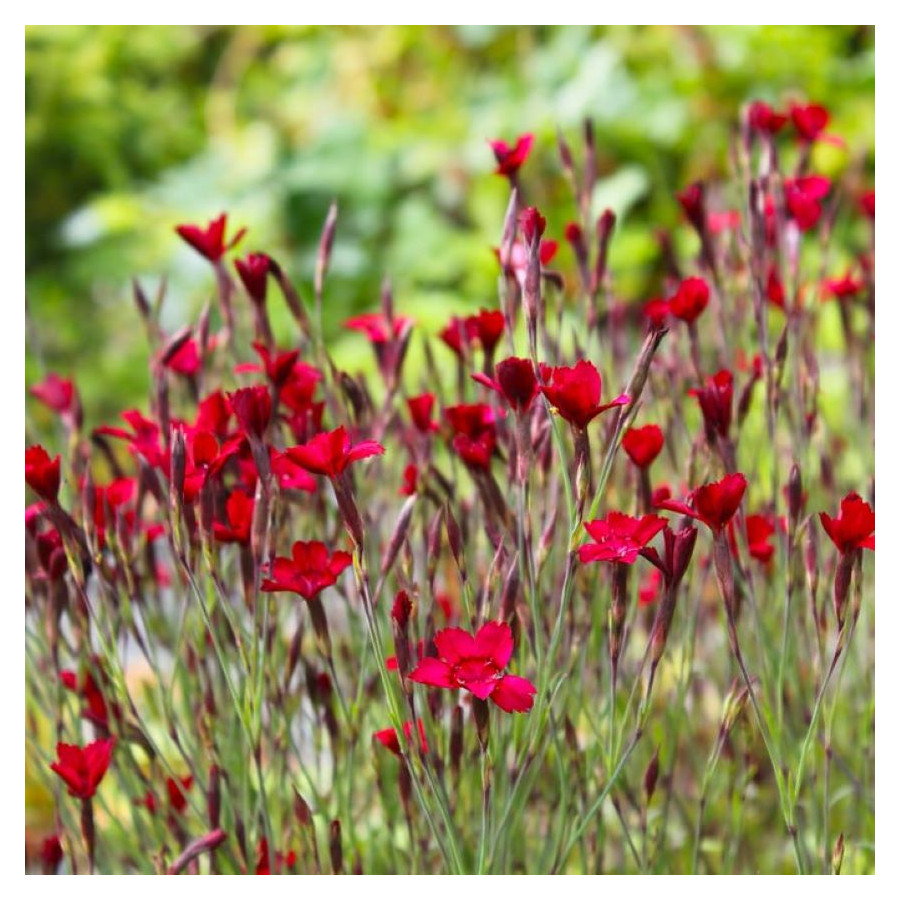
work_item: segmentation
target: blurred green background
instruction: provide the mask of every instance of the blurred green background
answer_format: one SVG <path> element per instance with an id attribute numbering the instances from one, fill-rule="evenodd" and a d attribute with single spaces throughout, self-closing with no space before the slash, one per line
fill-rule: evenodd
<path id="1" fill-rule="evenodd" d="M 580 122 L 589 114 L 596 122 L 600 178 L 594 206 L 613 206 L 621 219 L 611 257 L 623 296 L 643 300 L 654 290 L 658 251 L 652 231 L 681 221 L 673 192 L 694 179 L 724 173 L 729 136 L 741 104 L 756 97 L 780 104 L 791 98 L 823 103 L 833 112 L 830 130 L 845 138 L 849 149 L 817 148 L 816 167 L 830 175 L 857 164 L 874 180 L 874 29 L 862 27 L 118 27 L 39 27 L 26 29 L 26 188 L 27 386 L 48 370 L 76 376 L 90 427 L 147 398 L 147 344 L 130 296 L 133 275 L 152 291 L 163 274 L 170 279 L 163 322 L 171 331 L 193 320 L 214 289 L 208 265 L 172 233 L 178 222 L 204 223 L 222 211 L 250 231 L 239 249 L 270 251 L 309 297 L 319 232 L 330 200 L 338 199 L 340 216 L 325 313 L 330 345 L 340 361 L 368 353 L 363 337 L 340 330 L 346 316 L 375 307 L 383 274 L 393 277 L 397 308 L 433 334 L 449 315 L 495 304 L 497 267 L 490 246 L 497 242 L 507 198 L 506 180 L 492 175 L 494 160 L 486 140 L 534 131 L 537 145 L 524 171 L 524 194 L 548 216 L 549 236 L 558 238 L 574 211 L 554 145 L 559 127 L 580 159 Z M 277 333 L 287 339 L 291 324 L 275 290 L 270 305 Z M 572 268 L 568 247 L 560 248 L 560 266 Z"/>

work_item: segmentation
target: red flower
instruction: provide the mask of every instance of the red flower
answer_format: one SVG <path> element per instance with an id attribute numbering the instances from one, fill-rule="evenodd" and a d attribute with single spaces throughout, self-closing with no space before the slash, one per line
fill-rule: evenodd
<path id="1" fill-rule="evenodd" d="M 491 355 L 502 336 L 505 326 L 505 319 L 503 313 L 498 310 L 489 310 L 482 308 L 477 314 L 467 317 L 466 322 L 470 335 L 477 339 L 485 353 Z"/>
<path id="2" fill-rule="evenodd" d="M 721 531 L 737 511 L 747 487 L 747 479 L 742 473 L 734 473 L 726 476 L 720 481 L 707 484 L 691 492 L 686 501 L 664 500 L 655 504 L 658 508 L 673 511 L 702 521 L 714 532 Z"/>
<path id="3" fill-rule="evenodd" d="M 664 577 L 662 572 L 657 568 L 651 568 L 643 577 L 639 586 L 639 597 L 638 602 L 640 606 L 646 606 L 651 604 L 657 600 L 664 583 Z"/>
<path id="4" fill-rule="evenodd" d="M 294 462 L 285 454 L 270 448 L 270 458 L 271 470 L 278 480 L 280 487 L 287 490 L 299 490 L 311 493 L 315 492 L 317 485 L 316 479 L 298 464 Z"/>
<path id="5" fill-rule="evenodd" d="M 639 428 L 629 428 L 625 433 L 622 439 L 622 447 L 635 465 L 642 469 L 648 468 L 662 450 L 665 441 L 662 429 L 657 425 L 652 424 Z"/>
<path id="6" fill-rule="evenodd" d="M 455 316 L 453 316 L 448 323 L 438 334 L 441 339 L 458 357 L 462 357 L 470 339 L 468 327 L 466 319 Z"/>
<path id="7" fill-rule="evenodd" d="M 305 444 L 286 449 L 285 453 L 291 460 L 311 472 L 336 479 L 351 463 L 371 456 L 384 454 L 385 450 L 381 444 L 373 441 L 365 441 L 352 446 L 350 437 L 342 425 L 337 429 L 317 435 Z"/>
<path id="8" fill-rule="evenodd" d="M 63 417 L 70 417 L 76 416 L 79 405 L 78 396 L 72 380 L 62 378 L 54 373 L 49 373 L 43 381 L 32 386 L 30 393 L 49 408 Z"/>
<path id="9" fill-rule="evenodd" d="M 439 658 L 425 657 L 409 676 L 410 680 L 433 687 L 468 690 L 481 700 L 490 699 L 505 712 L 524 712 L 531 709 L 536 688 L 526 678 L 502 674 L 513 653 L 513 639 L 511 629 L 507 624 L 492 621 L 485 624 L 474 636 L 459 628 L 444 629 L 436 633 L 434 640 Z"/>
<path id="10" fill-rule="evenodd" d="M 630 399 L 624 394 L 609 403 L 601 405 L 600 400 L 602 385 L 601 377 L 595 366 L 589 361 L 581 360 L 576 363 L 574 367 L 558 367 L 552 368 L 544 364 L 540 365 L 541 377 L 545 383 L 541 390 L 551 405 L 558 411 L 559 415 L 576 428 L 584 429 L 595 417 L 604 411 L 613 407 L 627 405 Z"/>
<path id="11" fill-rule="evenodd" d="M 196 375 L 200 368 L 201 362 L 197 341 L 193 338 L 187 338 L 174 353 L 165 360 L 164 366 L 175 373 L 190 377 Z"/>
<path id="12" fill-rule="evenodd" d="M 399 491 L 400 496 L 411 496 L 415 494 L 417 490 L 418 478 L 418 468 L 413 464 L 408 464 L 405 468 L 403 474 L 403 482 Z"/>
<path id="13" fill-rule="evenodd" d="M 602 561 L 620 563 L 631 565 L 635 562 L 640 552 L 667 524 L 665 519 L 656 515 L 647 515 L 637 518 L 615 511 L 610 513 L 604 518 L 585 523 L 585 529 L 595 542 L 579 546 L 579 558 L 582 563 Z"/>
<path id="14" fill-rule="evenodd" d="M 261 590 L 265 592 L 290 591 L 310 600 L 324 589 L 336 583 L 337 578 L 352 562 L 350 554 L 344 551 L 336 551 L 331 556 L 324 543 L 316 541 L 308 542 L 298 541 L 293 544 L 291 558 L 276 557 L 268 567 L 270 577 L 263 580 Z"/>
<path id="15" fill-rule="evenodd" d="M 698 277 L 689 277 L 681 282 L 674 296 L 669 299 L 668 304 L 670 313 L 677 318 L 689 323 L 694 322 L 705 309 L 709 300 L 709 287 L 703 279 Z"/>
<path id="16" fill-rule="evenodd" d="M 225 395 L 221 390 L 217 390 L 200 401 L 194 427 L 198 430 L 210 431 L 220 437 L 226 436 L 229 430 L 229 423 L 232 413 L 231 408 Z"/>
<path id="17" fill-rule="evenodd" d="M 760 101 L 755 101 L 750 104 L 747 113 L 748 126 L 753 130 L 775 135 L 786 123 L 788 118 L 786 114 L 775 112 L 767 103 Z"/>
<path id="18" fill-rule="evenodd" d="M 268 387 L 261 385 L 240 389 L 228 395 L 231 408 L 241 428 L 248 438 L 262 439 L 265 433 L 272 415 L 272 402 Z"/>
<path id="19" fill-rule="evenodd" d="M 272 871 L 270 867 L 268 842 L 265 837 L 260 837 L 257 847 L 257 858 L 255 870 L 255 875 L 271 875 Z M 285 854 L 280 851 L 274 852 L 273 857 L 275 874 L 280 874 L 284 868 L 293 869 L 297 861 L 297 853 L 292 850 Z"/>
<path id="20" fill-rule="evenodd" d="M 687 393 L 697 399 L 702 412 L 707 438 L 711 443 L 715 441 L 716 436 L 727 437 L 730 427 L 732 417 L 733 395 L 733 377 L 730 371 L 721 370 L 713 376 L 707 378 L 705 387 L 701 389 L 692 389 Z"/>
<path id="21" fill-rule="evenodd" d="M 675 195 L 681 206 L 687 219 L 699 232 L 705 228 L 706 221 L 704 185 L 700 182 L 694 182 Z"/>
<path id="22" fill-rule="evenodd" d="M 486 470 L 490 468 L 490 463 L 496 444 L 496 433 L 491 429 L 483 432 L 474 438 L 464 435 L 457 435 L 452 442 L 452 446 L 464 462 L 472 468 Z"/>
<path id="23" fill-rule="evenodd" d="M 265 303 L 267 290 L 267 278 L 270 271 L 271 263 L 270 257 L 263 253 L 250 253 L 245 260 L 235 260 L 235 267 L 246 290 L 251 299 L 260 306 Z"/>
<path id="24" fill-rule="evenodd" d="M 70 795 L 83 799 L 91 799 L 109 767 L 116 740 L 114 736 L 107 739 L 95 741 L 83 748 L 63 743 L 57 743 L 57 761 L 51 765 L 51 769 L 63 779 L 69 790 Z"/>
<path id="25" fill-rule="evenodd" d="M 875 217 L 875 189 L 864 192 L 860 199 L 860 207 L 863 213 L 869 218 L 874 221 Z"/>
<path id="26" fill-rule="evenodd" d="M 489 469 L 492 455 L 496 445 L 495 413 L 487 404 L 462 404 L 445 409 L 445 414 L 456 435 L 451 444 L 467 465 L 477 469 Z"/>
<path id="27" fill-rule="evenodd" d="M 435 395 L 431 393 L 425 393 L 425 394 L 407 399 L 407 404 L 413 423 L 418 430 L 423 433 L 429 433 L 438 429 L 438 424 L 431 419 L 431 415 L 435 402 Z"/>
<path id="28" fill-rule="evenodd" d="M 822 208 L 819 202 L 826 196 L 830 188 L 830 180 L 822 176 L 806 176 L 799 178 L 785 181 L 785 196 L 788 210 L 800 230 L 805 231 L 809 230 L 817 224 L 821 216 Z"/>
<path id="29" fill-rule="evenodd" d="M 527 207 L 520 213 L 519 222 L 526 245 L 531 245 L 536 240 L 542 237 L 546 228 L 546 219 L 540 213 L 536 207 Z"/>
<path id="30" fill-rule="evenodd" d="M 851 297 L 859 293 L 865 287 L 865 283 L 862 279 L 854 277 L 849 269 L 842 277 L 831 279 L 826 279 L 823 283 L 824 289 L 828 295 L 839 300 L 843 300 Z"/>
<path id="31" fill-rule="evenodd" d="M 472 374 L 473 379 L 501 395 L 515 413 L 521 415 L 527 413 L 538 393 L 539 389 L 532 362 L 527 359 L 511 357 L 496 364 L 494 368 L 495 380 L 481 373 Z"/>
<path id="32" fill-rule="evenodd" d="M 253 498 L 241 489 L 236 487 L 229 495 L 225 505 L 226 509 L 227 525 L 217 521 L 213 525 L 213 533 L 215 540 L 224 543 L 238 543 L 245 546 L 250 544 L 254 502 Z"/>
<path id="33" fill-rule="evenodd" d="M 653 298 L 645 304 L 642 311 L 643 315 L 649 322 L 652 328 L 656 330 L 662 329 L 666 324 L 670 311 L 669 302 L 661 298 Z"/>
<path id="34" fill-rule="evenodd" d="M 43 874 L 56 874 L 64 855 L 59 836 L 54 834 L 46 838 L 41 845 L 40 855 Z"/>
<path id="35" fill-rule="evenodd" d="M 394 728 L 388 728 L 374 733 L 373 738 L 397 756 L 400 757 L 400 745 L 397 733 Z M 423 752 L 428 754 L 428 748 L 423 723 L 420 717 L 416 722 Z M 412 721 L 408 721 L 403 724 L 403 731 L 408 742 L 412 743 L 413 727 Z"/>
<path id="36" fill-rule="evenodd" d="M 70 670 L 62 670 L 60 674 L 60 680 L 66 689 L 82 696 L 87 704 L 82 713 L 82 717 L 101 728 L 108 728 L 108 709 L 102 693 L 90 670 L 85 670 L 79 686 L 77 673 Z"/>
<path id="37" fill-rule="evenodd" d="M 205 229 L 194 225 L 181 225 L 176 227 L 176 233 L 208 260 L 214 263 L 221 259 L 225 252 L 233 248 L 246 233 L 246 228 L 241 228 L 227 244 L 225 240 L 225 233 L 227 216 L 224 212 L 217 218 L 211 221 Z"/>
<path id="38" fill-rule="evenodd" d="M 496 417 L 494 411 L 488 404 L 461 404 L 445 408 L 445 416 L 451 427 L 456 434 L 462 434 L 474 439 L 485 430 L 494 428 Z"/>
<path id="39" fill-rule="evenodd" d="M 259 342 L 254 342 L 252 346 L 260 358 L 263 367 L 250 363 L 241 364 L 235 367 L 235 373 L 264 371 L 269 381 L 279 390 L 290 380 L 295 377 L 295 370 L 298 365 L 299 350 L 283 351 L 276 351 L 274 356 L 265 345 Z M 307 369 L 311 369 L 315 376 L 312 385 L 312 392 L 319 374 L 316 370 L 302 364 Z M 300 375 L 310 377 L 301 370 Z"/>
<path id="40" fill-rule="evenodd" d="M 769 302 L 773 305 L 783 309 L 785 308 L 786 293 L 778 273 L 777 269 L 774 265 L 769 268 L 766 285 L 766 295 Z"/>
<path id="41" fill-rule="evenodd" d="M 60 484 L 60 458 L 58 454 L 52 461 L 44 448 L 38 444 L 25 450 L 25 481 L 42 499 L 54 504 L 57 500 Z"/>
<path id="42" fill-rule="evenodd" d="M 527 159 L 533 143 L 534 138 L 533 134 L 528 133 L 518 137 L 515 145 L 511 147 L 505 142 L 501 140 L 492 140 L 488 142 L 492 149 L 498 164 L 495 174 L 502 175 L 509 177 L 515 175 Z"/>
<path id="43" fill-rule="evenodd" d="M 821 523 L 826 532 L 842 555 L 863 549 L 875 550 L 875 516 L 871 506 L 853 491 L 841 500 L 840 513 L 836 519 L 823 512 L 818 513 Z"/>
<path id="44" fill-rule="evenodd" d="M 793 105 L 790 111 L 791 119 L 800 139 L 805 142 L 811 143 L 817 139 L 828 125 L 830 117 L 828 110 L 821 105 L 812 104 L 805 106 Z"/>
<path id="45" fill-rule="evenodd" d="M 170 807 L 179 814 L 183 812 L 187 805 L 187 800 L 183 792 L 189 790 L 193 783 L 193 778 L 189 774 L 176 780 L 171 777 L 167 777 L 166 781 L 166 785 L 169 802 Z"/>
<path id="46" fill-rule="evenodd" d="M 769 539 L 776 530 L 769 516 L 755 514 L 746 516 L 746 529 L 749 553 L 751 557 L 763 563 L 768 563 L 774 553 L 775 547 L 769 543 Z"/>
<path id="47" fill-rule="evenodd" d="M 413 326 L 413 320 L 407 317 L 394 317 L 391 322 L 381 313 L 366 313 L 346 320 L 344 324 L 345 328 L 358 331 L 366 334 L 372 344 L 388 343 L 392 340 L 401 340 Z"/>

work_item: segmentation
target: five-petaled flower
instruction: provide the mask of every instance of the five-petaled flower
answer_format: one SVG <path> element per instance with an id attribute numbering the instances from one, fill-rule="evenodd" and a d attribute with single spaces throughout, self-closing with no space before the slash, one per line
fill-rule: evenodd
<path id="1" fill-rule="evenodd" d="M 667 524 L 665 518 L 652 514 L 637 518 L 620 512 L 612 511 L 604 518 L 585 523 L 585 529 L 594 541 L 583 545 L 578 549 L 579 558 L 582 563 L 593 562 L 612 562 L 630 565 L 634 563 L 642 550 Z"/>
<path id="2" fill-rule="evenodd" d="M 657 508 L 676 512 L 700 520 L 715 533 L 722 531 L 737 511 L 747 488 L 747 479 L 742 473 L 734 473 L 726 476 L 719 481 L 704 485 L 691 492 L 685 501 L 667 499 L 656 503 Z"/>
<path id="3" fill-rule="evenodd" d="M 261 590 L 266 592 L 289 591 L 297 594 L 310 601 L 326 588 L 336 583 L 337 577 L 350 565 L 352 560 L 349 553 L 339 550 L 330 555 L 325 543 L 317 541 L 308 542 L 298 541 L 293 544 L 291 558 L 277 557 L 268 565 L 268 577 L 263 580 Z"/>
<path id="4" fill-rule="evenodd" d="M 225 235 L 227 216 L 223 213 L 204 228 L 194 225 L 178 225 L 175 232 L 209 261 L 215 263 L 219 261 L 227 251 L 233 248 L 246 233 L 246 229 L 242 228 L 232 237 L 231 241 L 226 242 Z"/>
<path id="5" fill-rule="evenodd" d="M 474 636 L 461 628 L 447 628 L 436 633 L 434 640 L 439 657 L 424 657 L 409 676 L 412 681 L 429 686 L 454 690 L 463 688 L 482 700 L 490 699 L 505 712 L 525 712 L 531 709 L 536 689 L 528 679 L 503 673 L 513 653 L 513 638 L 509 624 L 492 621 L 484 624 Z"/>
<path id="6" fill-rule="evenodd" d="M 95 741 L 84 747 L 62 743 L 57 743 L 57 760 L 49 767 L 64 780 L 69 790 L 70 795 L 86 800 L 93 797 L 109 766 L 116 741 L 115 736 L 107 739 Z"/>
<path id="7" fill-rule="evenodd" d="M 544 364 L 540 366 L 541 377 L 545 383 L 540 389 L 558 414 L 576 428 L 583 429 L 599 414 L 613 407 L 626 405 L 630 402 L 628 396 L 623 394 L 606 404 L 600 404 L 602 384 L 601 377 L 593 363 L 582 359 L 572 367 L 561 366 L 554 368 Z"/>
<path id="8" fill-rule="evenodd" d="M 875 517 L 874 512 L 867 502 L 853 491 L 841 500 L 839 516 L 833 518 L 823 511 L 818 514 L 824 529 L 842 556 L 863 549 L 875 550 Z"/>
<path id="9" fill-rule="evenodd" d="M 352 446 L 349 434 L 342 425 L 337 429 L 317 435 L 304 444 L 286 449 L 285 453 L 290 459 L 310 472 L 334 479 L 341 475 L 351 463 L 371 456 L 384 454 L 385 450 L 381 444 L 368 440 Z"/>

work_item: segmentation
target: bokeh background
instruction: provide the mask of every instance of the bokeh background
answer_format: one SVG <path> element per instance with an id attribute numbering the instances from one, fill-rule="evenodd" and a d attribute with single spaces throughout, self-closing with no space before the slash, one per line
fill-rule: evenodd
<path id="1" fill-rule="evenodd" d="M 435 333 L 450 315 L 495 304 L 497 267 L 493 254 L 507 200 L 506 180 L 494 176 L 489 140 L 534 131 L 537 143 L 523 175 L 526 197 L 548 215 L 549 236 L 558 238 L 574 213 L 555 147 L 557 128 L 575 145 L 585 115 L 596 122 L 600 178 L 594 207 L 613 206 L 620 218 L 611 261 L 619 293 L 637 302 L 651 296 L 658 283 L 659 251 L 652 232 L 681 221 L 674 191 L 694 179 L 724 175 L 729 137 L 741 105 L 754 97 L 781 104 L 793 98 L 826 104 L 847 149 L 818 145 L 814 167 L 835 177 L 851 166 L 874 184 L 874 29 L 865 27 L 54 27 L 26 29 L 26 385 L 50 370 L 76 378 L 90 428 L 145 400 L 148 390 L 147 343 L 132 302 L 130 279 L 136 276 L 151 293 L 164 275 L 169 285 L 162 321 L 172 330 L 193 321 L 213 288 L 207 263 L 177 238 L 172 228 L 183 221 L 204 224 L 221 211 L 250 231 L 239 249 L 270 251 L 309 297 L 317 240 L 329 202 L 336 198 L 341 214 L 324 314 L 329 344 L 338 363 L 365 365 L 371 357 L 363 337 L 340 329 L 345 317 L 376 306 L 382 276 L 392 276 L 399 311 L 415 317 L 424 333 Z M 278 337 L 292 333 L 286 311 L 275 295 L 270 305 Z M 29 401 L 27 425 L 39 433 L 52 418 Z M 568 247 L 561 247 L 561 266 L 571 268 Z M 677 239 L 694 240 L 684 227 Z"/>

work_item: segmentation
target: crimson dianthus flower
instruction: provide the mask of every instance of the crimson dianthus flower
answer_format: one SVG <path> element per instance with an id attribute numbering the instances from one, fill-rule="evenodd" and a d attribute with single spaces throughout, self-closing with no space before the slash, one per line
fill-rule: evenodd
<path id="1" fill-rule="evenodd" d="M 84 747 L 62 743 L 57 743 L 57 760 L 49 767 L 64 780 L 71 795 L 86 800 L 93 797 L 109 766 L 116 738 L 111 738 L 95 741 Z"/>
<path id="2" fill-rule="evenodd" d="M 828 296 L 840 300 L 847 299 L 854 296 L 864 289 L 865 283 L 862 279 L 855 276 L 849 269 L 841 277 L 825 279 L 823 283 L 823 288 Z"/>
<path id="3" fill-rule="evenodd" d="M 705 386 L 700 389 L 692 389 L 687 393 L 697 399 L 702 413 L 706 435 L 709 442 L 715 442 L 716 436 L 727 437 L 731 425 L 733 400 L 733 374 L 727 370 L 721 370 L 714 375 L 707 378 Z"/>
<path id="4" fill-rule="evenodd" d="M 344 322 L 344 327 L 350 330 L 358 331 L 366 335 L 372 344 L 380 344 L 403 339 L 412 327 L 414 323 L 411 318 L 398 316 L 389 321 L 383 313 L 367 313 L 350 318 Z"/>
<path id="5" fill-rule="evenodd" d="M 494 365 L 495 380 L 482 373 L 472 374 L 473 379 L 501 395 L 516 414 L 521 415 L 527 413 L 539 391 L 538 383 L 531 360 L 514 357 L 510 357 Z"/>
<path id="6" fill-rule="evenodd" d="M 761 133 L 776 134 L 786 123 L 789 117 L 785 114 L 777 112 L 763 101 L 753 101 L 747 109 L 747 119 L 749 127 L 753 130 Z"/>
<path id="7" fill-rule="evenodd" d="M 80 403 L 77 391 L 72 380 L 63 378 L 52 372 L 47 374 L 43 381 L 31 386 L 30 393 L 49 408 L 60 415 L 64 422 L 76 423 L 80 415 Z"/>
<path id="8" fill-rule="evenodd" d="M 400 757 L 400 744 L 396 729 L 391 727 L 373 733 L 373 738 L 395 755 Z M 427 754 L 428 750 L 423 721 L 418 717 L 416 724 L 421 742 L 422 752 Z M 407 742 L 412 743 L 413 739 L 413 721 L 407 721 L 402 726 Z"/>
<path id="9" fill-rule="evenodd" d="M 561 366 L 553 368 L 544 364 L 540 366 L 541 377 L 545 383 L 540 389 L 551 405 L 565 420 L 578 429 L 583 429 L 599 414 L 613 407 L 626 405 L 630 402 L 628 396 L 623 394 L 607 404 L 600 404 L 602 385 L 601 377 L 594 364 L 586 360 L 580 360 L 572 367 Z"/>
<path id="10" fill-rule="evenodd" d="M 227 215 L 223 213 L 218 217 L 210 222 L 205 229 L 195 225 L 180 225 L 176 227 L 176 231 L 183 239 L 208 260 L 214 263 L 219 261 L 225 253 L 236 245 L 246 232 L 245 228 L 240 229 L 226 244 L 225 234 Z"/>
<path id="11" fill-rule="evenodd" d="M 829 178 L 813 175 L 786 180 L 784 185 L 786 202 L 788 211 L 800 230 L 805 231 L 812 229 L 818 222 L 822 213 L 822 208 L 820 202 L 828 193 L 831 183 Z"/>
<path id="12" fill-rule="evenodd" d="M 620 512 L 612 511 L 605 518 L 584 523 L 585 529 L 594 541 L 583 545 L 578 549 L 579 558 L 582 563 L 603 561 L 630 565 L 634 563 L 641 551 L 667 524 L 665 519 L 654 514 L 636 518 Z"/>
<path id="13" fill-rule="evenodd" d="M 243 363 L 235 367 L 235 373 L 255 372 L 264 371 L 269 381 L 279 390 L 290 380 L 295 377 L 295 371 L 298 364 L 299 350 L 281 351 L 270 352 L 269 348 L 261 342 L 255 342 L 251 345 L 261 360 L 262 366 L 251 363 Z M 313 369 L 313 373 L 318 377 L 318 372 Z M 313 378 L 313 391 L 315 381 L 319 379 Z"/>
<path id="14" fill-rule="evenodd" d="M 746 530 L 749 554 L 753 558 L 762 563 L 768 563 L 774 554 L 775 548 L 768 540 L 775 533 L 775 527 L 770 517 L 762 514 L 754 514 L 746 516 Z"/>
<path id="15" fill-rule="evenodd" d="M 25 481 L 44 500 L 54 504 L 57 500 L 60 484 L 60 456 L 58 455 L 51 460 L 46 450 L 40 444 L 25 449 Z"/>
<path id="16" fill-rule="evenodd" d="M 855 491 L 842 498 L 839 516 L 833 518 L 823 511 L 818 514 L 824 529 L 842 556 L 863 549 L 875 550 L 875 515 L 871 507 Z"/>
<path id="17" fill-rule="evenodd" d="M 108 728 L 108 709 L 101 690 L 90 671 L 85 669 L 79 685 L 78 674 L 70 670 L 62 670 L 60 674 L 60 680 L 66 689 L 82 696 L 86 704 L 81 716 L 101 728 Z"/>
<path id="18" fill-rule="evenodd" d="M 688 323 L 694 322 L 708 305 L 710 293 L 708 285 L 704 279 L 697 277 L 689 277 L 681 282 L 675 294 L 668 301 L 669 312 L 677 318 Z"/>
<path id="19" fill-rule="evenodd" d="M 690 493 L 685 501 L 667 499 L 656 503 L 657 508 L 673 511 L 700 520 L 715 533 L 721 532 L 737 511 L 747 487 L 747 479 L 742 473 L 732 473 L 718 481 L 701 486 Z"/>
<path id="20" fill-rule="evenodd" d="M 324 589 L 336 583 L 337 578 L 351 563 L 352 559 L 349 553 L 339 550 L 330 555 L 325 543 L 317 541 L 306 542 L 298 541 L 293 544 L 291 558 L 277 557 L 268 565 L 268 577 L 263 580 L 260 590 L 267 592 L 288 591 L 298 594 L 308 601 L 313 599 Z"/>
<path id="21" fill-rule="evenodd" d="M 384 454 L 385 448 L 375 441 L 364 441 L 352 446 L 350 436 L 342 425 L 337 429 L 317 435 L 305 444 L 285 449 L 285 454 L 293 461 L 312 473 L 323 475 L 333 479 L 338 477 L 351 463 L 371 456 Z"/>
<path id="22" fill-rule="evenodd" d="M 414 426 L 423 434 L 438 430 L 438 423 L 432 420 L 431 416 L 436 399 L 434 393 L 426 393 L 419 396 L 408 398 L 406 402 Z"/>
<path id="23" fill-rule="evenodd" d="M 262 439 L 268 427 L 272 414 L 272 401 L 268 387 L 261 385 L 240 389 L 228 395 L 231 408 L 241 428 L 248 438 Z"/>
<path id="24" fill-rule="evenodd" d="M 498 165 L 494 173 L 510 178 L 514 177 L 526 160 L 531 149 L 534 139 L 533 134 L 527 133 L 520 136 L 512 147 L 502 140 L 492 140 L 488 142 L 493 152 Z"/>
<path id="25" fill-rule="evenodd" d="M 622 437 L 622 447 L 635 465 L 642 469 L 646 469 L 657 457 L 663 448 L 665 440 L 662 430 L 658 425 L 650 424 L 640 428 L 629 428 Z"/>
<path id="26" fill-rule="evenodd" d="M 814 142 L 822 133 L 827 126 L 830 118 L 828 110 L 823 106 L 816 104 L 810 104 L 805 106 L 793 105 L 790 110 L 791 120 L 801 140 L 809 143 Z"/>
<path id="27" fill-rule="evenodd" d="M 213 535 L 216 541 L 223 543 L 236 543 L 246 546 L 250 544 L 254 502 L 253 498 L 240 488 L 235 488 L 229 495 L 225 504 L 225 509 L 227 524 L 219 521 L 213 522 Z"/>
<path id="28" fill-rule="evenodd" d="M 458 628 L 447 628 L 436 633 L 434 639 L 439 657 L 425 657 L 408 677 L 412 681 L 432 687 L 467 690 L 481 700 L 490 699 L 505 712 L 525 712 L 531 709 L 536 688 L 528 679 L 503 673 L 512 655 L 514 644 L 509 624 L 491 621 L 483 625 L 475 635 Z"/>
<path id="29" fill-rule="evenodd" d="M 260 306 L 265 303 L 267 290 L 267 279 L 271 269 L 271 258 L 265 253 L 251 253 L 243 260 L 235 260 L 235 267 L 247 293 L 254 302 Z"/>

